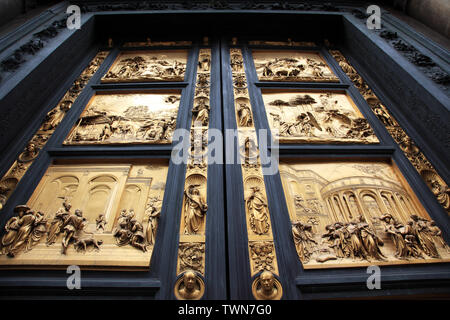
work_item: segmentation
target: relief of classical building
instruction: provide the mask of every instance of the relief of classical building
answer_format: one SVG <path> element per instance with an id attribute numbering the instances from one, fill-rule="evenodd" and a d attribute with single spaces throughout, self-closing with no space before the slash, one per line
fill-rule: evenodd
<path id="1" fill-rule="evenodd" d="M 126 51 L 120 53 L 113 64 L 110 69 L 102 79 L 102 83 L 129 82 L 167 81 L 183 81 L 186 69 L 187 51 L 183 50 L 172 50 L 170 51 L 134 51 L 130 52 Z"/>
<path id="2" fill-rule="evenodd" d="M 342 54 L 339 50 L 330 50 L 331 55 L 335 58 L 341 68 L 347 75 L 368 103 L 374 113 L 384 125 L 392 137 L 398 144 L 408 159 L 415 168 L 434 195 L 439 203 L 447 212 L 450 216 L 450 188 L 441 176 L 437 172 L 434 167 L 408 134 L 404 130 L 369 86 Z"/>
<path id="3" fill-rule="evenodd" d="M 148 268 L 154 244 L 160 208 L 160 201 L 163 197 L 168 166 L 167 161 L 153 160 L 149 163 L 81 164 L 57 164 L 50 166 L 26 205 L 17 206 L 5 227 L 6 231 L 1 240 L 0 266 L 36 266 L 51 267 L 75 264 L 88 267 L 111 267 Z"/>
<path id="4" fill-rule="evenodd" d="M 371 161 L 365 162 L 340 161 L 332 162 L 300 162 L 292 160 L 288 160 L 280 162 L 280 171 L 291 221 L 293 238 L 300 259 L 305 269 L 363 266 L 373 264 L 382 265 L 412 263 L 450 262 L 450 249 L 441 236 L 441 232 L 425 211 L 398 170 L 389 163 Z"/>
<path id="5" fill-rule="evenodd" d="M 178 93 L 130 93 L 122 94 L 117 93 L 113 94 L 97 94 L 90 101 L 64 142 L 65 145 L 100 144 L 146 144 L 151 143 L 164 144 L 168 144 L 172 142 L 172 134 L 176 127 L 176 121 L 180 96 Z"/>
<path id="6" fill-rule="evenodd" d="M 318 52 L 279 51 L 272 51 L 254 50 L 252 53 L 257 74 L 260 81 L 286 81 L 309 82 L 339 82 L 339 80 Z"/>
<path id="7" fill-rule="evenodd" d="M 281 143 L 359 143 L 368 144 L 379 143 L 375 133 L 349 96 L 344 93 L 328 93 L 304 92 L 269 91 L 265 90 L 262 95 L 265 106 L 268 121 L 273 134 Z"/>

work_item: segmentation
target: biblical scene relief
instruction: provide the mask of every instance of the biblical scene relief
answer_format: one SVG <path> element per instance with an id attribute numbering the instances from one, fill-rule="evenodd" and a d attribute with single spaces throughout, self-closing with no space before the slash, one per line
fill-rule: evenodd
<path id="1" fill-rule="evenodd" d="M 180 94 L 166 93 L 129 93 L 125 94 L 98 94 L 93 97 L 77 122 L 64 142 L 65 145 L 94 144 L 149 144 L 153 143 L 160 144 L 168 144 L 172 142 L 172 134 L 176 127 L 176 120 L 180 98 Z"/>
<path id="2" fill-rule="evenodd" d="M 102 83 L 121 82 L 138 82 L 161 81 L 183 81 L 186 69 L 187 55 L 187 50 L 174 50 L 170 51 L 129 51 L 121 52 L 113 64 L 110 69 L 102 79 Z"/>
<path id="3" fill-rule="evenodd" d="M 393 165 L 383 162 L 356 162 L 346 161 L 305 163 L 292 160 L 285 160 L 280 163 L 280 171 L 292 225 L 292 234 L 298 255 L 305 269 L 381 265 L 417 263 L 450 262 L 450 249 L 443 239 L 441 231 L 423 208 L 404 179 Z"/>
<path id="4" fill-rule="evenodd" d="M 91 267 L 113 267 L 144 268 L 149 266 L 155 240 L 162 204 L 168 167 L 167 161 L 153 160 L 151 163 L 126 164 L 54 165 L 49 168 L 27 204 L 17 206 L 12 217 L 7 223 L 1 239 L 0 265 L 17 266 L 64 266 L 73 264 Z"/>
<path id="5" fill-rule="evenodd" d="M 253 53 L 254 62 L 257 74 L 260 81 L 287 81 L 310 82 L 339 82 L 338 78 L 331 70 L 319 53 L 315 52 L 281 51 L 272 51 L 254 50 Z"/>
<path id="6" fill-rule="evenodd" d="M 294 92 L 281 92 L 263 91 L 262 95 L 266 110 L 267 116 L 273 135 L 283 143 L 359 143 L 370 144 L 379 142 L 368 122 L 359 111 L 351 99 L 344 93 L 334 93 Z"/>

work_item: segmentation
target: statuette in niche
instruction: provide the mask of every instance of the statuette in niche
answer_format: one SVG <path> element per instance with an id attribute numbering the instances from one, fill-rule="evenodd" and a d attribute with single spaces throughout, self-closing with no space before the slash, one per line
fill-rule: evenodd
<path id="1" fill-rule="evenodd" d="M 205 201 L 203 196 L 200 191 L 199 187 L 202 186 L 199 184 L 190 184 L 185 192 L 184 190 L 185 204 L 184 212 L 185 216 L 185 227 L 184 234 L 194 234 L 198 233 L 200 229 L 203 224 L 208 207 Z"/>
<path id="2" fill-rule="evenodd" d="M 198 65 L 200 73 L 201 72 L 206 72 L 210 71 L 211 58 L 209 53 L 201 53 L 199 57 L 199 65 Z"/>
<path id="3" fill-rule="evenodd" d="M 269 222 L 269 218 L 266 199 L 260 190 L 260 187 L 256 186 L 249 188 L 252 190 L 250 196 L 246 199 L 246 203 L 247 211 L 250 216 L 250 223 L 252 231 L 256 234 L 260 235 L 267 234 L 270 227 Z"/>
<path id="4" fill-rule="evenodd" d="M 208 99 L 204 97 L 200 97 L 195 99 L 194 106 L 192 110 L 194 124 L 199 124 L 203 126 L 207 126 L 209 122 L 209 116 L 210 108 Z"/>
<path id="5" fill-rule="evenodd" d="M 237 110 L 238 116 L 238 122 L 239 126 L 246 127 L 250 126 L 253 124 L 252 120 L 252 116 L 250 108 L 248 104 L 244 103 L 239 103 Z"/>
<path id="6" fill-rule="evenodd" d="M 240 149 L 241 149 L 241 158 L 242 156 L 244 161 L 243 166 L 247 168 L 252 167 L 256 167 L 258 164 L 258 160 L 259 156 L 258 149 L 255 142 L 253 138 L 246 136 L 243 145 Z"/>
<path id="7" fill-rule="evenodd" d="M 18 160 L 21 162 L 28 162 L 33 160 L 37 157 L 39 153 L 39 149 L 34 142 L 29 142 L 26 147 L 24 152 L 20 154 Z"/>
<path id="8" fill-rule="evenodd" d="M 178 300 L 200 300 L 204 293 L 205 287 L 203 280 L 192 270 L 188 270 L 177 280 L 174 291 L 175 295 Z"/>
<path id="9" fill-rule="evenodd" d="M 280 282 L 275 277 L 273 273 L 269 271 L 263 271 L 258 278 L 255 279 L 252 286 L 252 292 L 256 300 L 280 300 L 282 296 L 282 287 Z"/>
<path id="10" fill-rule="evenodd" d="M 55 129 L 61 122 L 65 115 L 72 105 L 73 102 L 70 100 L 65 100 L 60 102 L 58 106 L 50 111 L 47 115 L 45 119 L 45 121 L 41 128 L 42 130 L 46 131 Z"/>

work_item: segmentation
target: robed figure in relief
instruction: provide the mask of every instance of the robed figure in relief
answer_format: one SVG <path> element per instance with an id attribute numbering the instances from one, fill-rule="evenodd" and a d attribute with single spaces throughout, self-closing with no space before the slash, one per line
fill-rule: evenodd
<path id="1" fill-rule="evenodd" d="M 259 187 L 252 187 L 252 193 L 246 200 L 246 204 L 248 212 L 250 216 L 250 222 L 252 230 L 257 234 L 261 235 L 267 233 L 269 229 L 267 204 L 265 198 L 261 192 Z"/>
<path id="2" fill-rule="evenodd" d="M 201 196 L 198 183 L 193 185 L 189 185 L 188 189 L 184 191 L 185 197 L 185 234 L 197 234 L 202 226 L 205 215 L 208 207 L 203 197 Z"/>

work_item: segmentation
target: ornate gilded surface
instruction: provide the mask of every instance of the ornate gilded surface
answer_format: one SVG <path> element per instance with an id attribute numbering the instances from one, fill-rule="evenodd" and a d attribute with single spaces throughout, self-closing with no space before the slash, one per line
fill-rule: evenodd
<path id="1" fill-rule="evenodd" d="M 202 274 L 204 273 L 204 263 L 205 243 L 181 243 L 179 246 L 179 264 L 178 268 L 179 272 L 183 272 L 187 270 L 193 270 Z"/>
<path id="2" fill-rule="evenodd" d="M 252 288 L 252 292 L 255 299 L 260 300 L 280 300 L 283 294 L 282 287 L 280 281 L 276 278 L 272 272 L 268 271 L 264 271 L 253 281 Z"/>
<path id="3" fill-rule="evenodd" d="M 96 94 L 90 101 L 63 143 L 67 145 L 98 144 L 168 144 L 172 142 L 172 134 L 176 127 L 176 121 L 180 97 L 179 93 L 167 93 L 156 93 Z"/>
<path id="4" fill-rule="evenodd" d="M 292 41 L 292 39 L 288 38 L 287 41 L 275 41 L 255 40 L 249 41 L 249 45 L 260 46 L 299 46 L 310 47 L 314 47 L 317 45 L 313 42 L 304 42 Z"/>
<path id="5" fill-rule="evenodd" d="M 282 143 L 362 143 L 366 144 L 379 143 L 378 139 L 367 121 L 360 112 L 354 103 L 348 95 L 344 93 L 334 93 L 326 92 L 318 93 L 314 92 L 286 91 L 266 91 L 261 92 L 263 99 L 269 124 L 275 137 Z"/>
<path id="6" fill-rule="evenodd" d="M 169 51 L 127 51 L 121 52 L 109 70 L 101 80 L 103 83 L 126 82 L 138 82 L 161 81 L 183 81 L 186 69 L 187 55 L 187 50 L 171 50 Z"/>
<path id="7" fill-rule="evenodd" d="M 399 171 L 393 164 L 379 161 L 328 161 L 302 162 L 298 160 L 285 160 L 280 162 L 280 173 L 290 216 L 292 223 L 292 234 L 298 255 L 305 269 L 328 268 L 416 263 L 450 262 L 450 252 L 441 235 L 441 231 L 430 218 Z"/>
<path id="8" fill-rule="evenodd" d="M 450 216 L 450 189 L 447 183 L 441 178 L 432 165 L 414 142 L 403 129 L 398 122 L 390 113 L 386 107 L 381 102 L 364 80 L 350 64 L 345 58 L 339 50 L 330 50 L 331 55 L 336 59 L 340 66 L 363 96 L 375 114 L 385 126 L 392 137 L 399 145 L 405 155 L 419 173 L 435 196 L 437 200 Z"/>
<path id="9" fill-rule="evenodd" d="M 54 132 L 57 127 L 62 121 L 68 111 L 76 99 L 103 62 L 109 52 L 105 51 L 100 51 L 94 58 L 81 74 L 74 82 L 70 88 L 59 102 L 56 107 L 49 111 L 40 128 L 26 146 L 24 151 L 20 154 L 17 160 L 12 165 L 0 181 L 0 211 L 12 193 L 33 162 Z"/>
<path id="10" fill-rule="evenodd" d="M 197 300 L 201 299 L 204 293 L 205 289 L 205 285 L 203 279 L 192 270 L 188 270 L 176 281 L 174 291 L 175 297 L 179 300 Z"/>
<path id="11" fill-rule="evenodd" d="M 159 199 L 163 198 L 168 167 L 167 160 L 153 160 L 149 163 L 84 164 L 51 165 L 26 205 L 17 206 L 14 210 L 14 216 L 7 222 L 1 242 L 0 266 L 62 266 L 74 264 L 91 267 L 118 267 L 141 268 L 148 267 L 153 249 L 161 203 Z"/>
<path id="12" fill-rule="evenodd" d="M 267 197 L 259 156 L 256 133 L 254 126 L 246 76 L 245 73 L 243 57 L 240 49 L 230 49 L 230 66 L 232 73 L 232 78 L 234 95 L 236 122 L 238 130 L 238 135 L 240 159 L 243 178 L 244 198 L 246 217 L 247 233 L 249 241 L 248 245 L 251 271 L 252 276 L 263 270 L 269 271 L 278 274 L 278 270 L 275 247 L 274 246 L 270 215 L 268 208 Z"/>
<path id="13" fill-rule="evenodd" d="M 318 52 L 279 51 L 253 50 L 252 53 L 257 74 L 260 81 L 287 81 L 310 82 L 339 82 L 339 80 Z"/>
<path id="14" fill-rule="evenodd" d="M 124 47 L 148 47 L 167 46 L 191 46 L 193 42 L 189 41 L 152 41 L 151 38 L 147 38 L 145 42 L 125 42 L 123 46 Z"/>
<path id="15" fill-rule="evenodd" d="M 267 241 L 254 241 L 249 243 L 249 251 L 251 268 L 251 272 L 252 276 L 260 272 L 265 270 L 278 273 L 277 260 L 276 262 L 275 250 L 273 242 Z"/>
<path id="16" fill-rule="evenodd" d="M 198 58 L 197 73 L 193 106 L 191 111 L 192 117 L 190 136 L 190 145 L 183 197 L 183 202 L 181 215 L 179 247 L 177 269 L 177 275 L 188 269 L 193 270 L 203 275 L 205 268 L 205 230 L 208 207 L 206 195 L 207 193 L 207 153 L 208 131 L 210 115 L 210 93 L 211 49 L 200 49 Z M 177 294 L 177 286 L 175 292 L 177 298 L 182 299 Z"/>

